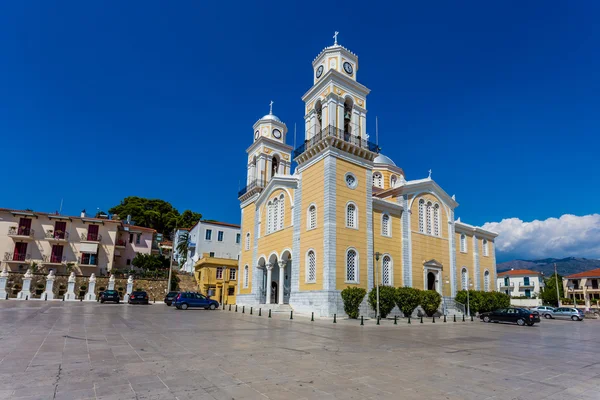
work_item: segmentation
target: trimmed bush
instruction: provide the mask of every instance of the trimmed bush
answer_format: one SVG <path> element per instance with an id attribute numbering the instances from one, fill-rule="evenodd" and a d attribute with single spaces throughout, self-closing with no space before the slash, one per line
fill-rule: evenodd
<path id="1" fill-rule="evenodd" d="M 396 288 L 389 286 L 379 286 L 379 302 L 380 314 L 381 318 L 386 318 L 391 311 L 394 307 L 396 302 Z M 377 289 L 378 288 L 374 287 L 369 294 L 368 300 L 369 304 L 374 311 L 378 310 L 377 309 Z"/>
<path id="2" fill-rule="evenodd" d="M 474 315 L 480 313 L 492 311 L 502 308 L 510 307 L 510 296 L 500 292 L 490 292 L 471 290 L 469 292 L 469 306 L 471 314 Z M 460 290 L 454 299 L 467 307 L 467 292 L 464 290 Z"/>
<path id="3" fill-rule="evenodd" d="M 362 288 L 356 287 L 348 287 L 341 291 L 341 296 L 344 303 L 344 310 L 350 319 L 357 319 L 359 315 L 359 307 L 366 294 L 366 290 Z"/>
<path id="4" fill-rule="evenodd" d="M 411 315 L 421 302 L 421 291 L 417 289 L 410 287 L 400 287 L 396 289 L 396 304 L 403 313 L 406 318 Z"/>
<path id="5" fill-rule="evenodd" d="M 431 290 L 426 290 L 421 292 L 421 306 L 425 312 L 427 316 L 431 317 L 437 312 L 442 300 L 441 295 L 437 291 Z"/>

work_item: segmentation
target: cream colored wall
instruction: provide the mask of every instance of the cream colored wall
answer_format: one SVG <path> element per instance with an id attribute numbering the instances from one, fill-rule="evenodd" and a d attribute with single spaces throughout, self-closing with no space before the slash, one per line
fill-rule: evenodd
<path id="1" fill-rule="evenodd" d="M 463 253 L 460 249 L 460 238 L 463 233 L 459 232 L 455 232 L 456 269 L 456 274 L 457 290 L 462 290 L 462 281 L 461 274 L 463 267 L 466 267 L 468 272 L 468 276 L 473 286 L 470 287 L 471 290 L 475 290 L 475 273 L 474 258 L 473 235 L 468 233 L 464 233 L 467 237 L 467 252 Z M 483 272 L 481 272 L 482 276 L 483 279 Z M 483 285 L 483 280 L 481 282 Z"/>
<path id="2" fill-rule="evenodd" d="M 324 168 L 324 162 L 322 159 L 302 172 L 302 197 L 300 233 L 300 269 L 299 288 L 301 291 L 306 290 L 323 290 L 323 267 L 324 245 L 324 232 L 323 228 L 324 214 L 324 188 L 323 184 Z M 306 263 L 306 255 L 309 249 L 313 249 L 316 257 L 316 283 L 306 283 L 307 266 Z M 307 221 L 308 209 L 311 204 L 315 204 L 317 208 L 317 228 L 307 231 Z"/>
<path id="3" fill-rule="evenodd" d="M 398 287 L 403 286 L 402 273 L 402 242 L 401 221 L 400 214 L 394 214 L 387 212 L 390 217 L 392 237 L 383 236 L 381 233 L 382 217 L 384 211 L 374 208 L 373 215 L 374 252 L 378 252 L 384 254 L 388 254 L 391 256 L 393 264 L 393 286 Z M 379 262 L 380 271 L 382 271 L 382 256 Z M 380 282 L 383 277 L 379 277 Z"/>
<path id="4" fill-rule="evenodd" d="M 239 268 L 239 275 L 238 280 L 240 283 L 240 288 L 239 290 L 240 294 L 250 294 L 252 289 L 252 260 L 254 244 L 256 239 L 254 236 L 255 203 L 251 203 L 244 208 L 242 212 L 241 230 L 242 238 Z M 248 283 L 248 288 L 244 288 L 244 268 L 247 264 L 249 268 Z M 249 231 L 250 235 L 250 246 L 248 250 L 246 250 L 246 235 Z"/>
<path id="5" fill-rule="evenodd" d="M 443 265 L 442 275 L 443 281 L 443 295 L 450 296 L 450 285 L 444 283 L 450 276 L 450 254 L 448 240 L 448 222 L 447 214 L 441 200 L 432 194 L 418 194 L 411 205 L 411 230 L 412 252 L 412 264 L 413 287 L 420 289 L 426 289 L 424 278 L 424 262 L 434 259 Z M 419 216 L 418 203 L 421 198 L 437 202 L 440 204 L 440 221 L 441 237 L 424 234 L 419 232 Z M 411 195 L 409 199 L 409 205 L 412 200 Z"/>
<path id="6" fill-rule="evenodd" d="M 493 257 L 495 249 L 495 243 L 488 239 L 488 256 L 483 256 L 483 239 L 479 238 L 478 240 L 479 254 L 480 274 L 481 290 L 484 290 L 484 274 L 487 268 L 490 273 L 490 278 L 489 291 L 496 291 L 496 271 L 494 263 L 494 257 Z"/>
<path id="7" fill-rule="evenodd" d="M 265 256 L 267 264 L 269 261 L 269 257 L 272 253 L 276 253 L 279 258 L 284 250 L 288 249 L 291 254 L 293 229 L 292 224 L 292 213 L 291 204 L 293 200 L 288 194 L 288 192 L 282 189 L 275 189 L 263 203 L 261 206 L 261 234 L 258 240 L 258 257 Z M 284 228 L 269 234 L 266 233 L 267 221 L 267 206 L 269 201 L 279 198 L 281 194 L 284 194 Z"/>
<path id="8" fill-rule="evenodd" d="M 366 181 L 366 168 L 337 158 L 336 163 L 336 238 L 337 242 L 336 255 L 336 288 L 342 291 L 345 287 L 352 286 L 367 288 L 368 277 L 367 274 L 367 259 L 373 255 L 367 254 L 367 232 L 366 209 L 366 201 L 367 185 L 372 186 L 372 180 Z M 359 284 L 347 284 L 345 281 L 346 252 L 349 247 L 355 248 L 359 256 L 358 271 L 359 269 Z M 356 204 L 358 211 L 358 229 L 346 228 L 346 203 L 351 200 Z M 358 183 L 356 189 L 350 189 L 345 182 L 345 174 L 350 171 L 356 176 Z"/>

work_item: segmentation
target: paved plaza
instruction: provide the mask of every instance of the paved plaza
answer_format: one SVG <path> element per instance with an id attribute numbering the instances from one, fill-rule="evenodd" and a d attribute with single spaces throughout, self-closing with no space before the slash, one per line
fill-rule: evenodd
<path id="1" fill-rule="evenodd" d="M 0 399 L 313 399 L 600 399 L 600 348 L 597 344 L 600 322 L 592 319 L 577 324 L 569 321 L 545 321 L 533 327 L 465 322 L 414 323 L 383 321 L 379 327 L 369 320 L 362 326 L 356 321 L 311 320 L 305 317 L 276 314 L 271 318 L 239 312 L 194 310 L 178 311 L 163 304 L 140 306 L 53 302 L 0 301 Z"/>

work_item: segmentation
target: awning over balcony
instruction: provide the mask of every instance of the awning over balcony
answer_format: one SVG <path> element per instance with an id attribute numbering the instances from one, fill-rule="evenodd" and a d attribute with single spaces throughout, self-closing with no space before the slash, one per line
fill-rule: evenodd
<path id="1" fill-rule="evenodd" d="M 96 243 L 81 243 L 80 248 L 80 252 L 82 253 L 97 254 L 98 250 L 98 244 Z"/>

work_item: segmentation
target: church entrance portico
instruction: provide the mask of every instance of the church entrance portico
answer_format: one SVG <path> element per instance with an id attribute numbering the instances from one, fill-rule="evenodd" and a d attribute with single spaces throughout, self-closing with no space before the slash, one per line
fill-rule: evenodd
<path id="1" fill-rule="evenodd" d="M 424 262 L 424 290 L 433 290 L 437 291 L 441 295 L 443 295 L 442 288 L 442 277 L 443 265 L 434 259 Z"/>
<path id="2" fill-rule="evenodd" d="M 262 276 L 259 300 L 261 304 L 288 304 L 290 295 L 291 259 L 290 251 L 285 250 L 280 259 L 277 254 L 272 254 L 267 262 L 261 257 L 258 266 L 259 270 L 263 271 Z"/>

